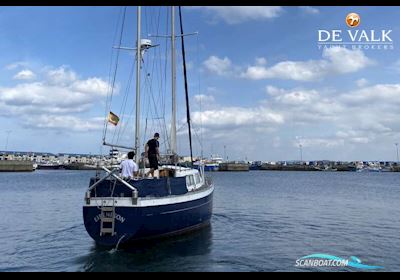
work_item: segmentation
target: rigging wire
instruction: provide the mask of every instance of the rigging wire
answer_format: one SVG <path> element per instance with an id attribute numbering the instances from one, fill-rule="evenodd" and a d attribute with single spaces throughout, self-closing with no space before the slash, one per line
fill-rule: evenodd
<path id="1" fill-rule="evenodd" d="M 166 36 L 164 47 L 156 48 L 149 55 L 148 59 L 144 60 L 142 65 L 144 82 L 142 85 L 142 91 L 144 95 L 141 106 L 146 104 L 149 106 L 144 106 L 147 110 L 145 114 L 142 113 L 141 118 L 146 117 L 146 121 L 143 136 L 145 138 L 150 130 L 158 131 L 165 135 L 164 140 L 161 144 L 165 146 L 165 150 L 168 150 L 170 143 L 170 137 L 166 120 L 166 102 L 167 82 L 168 55 L 170 51 L 169 47 L 170 43 Z M 120 125 L 117 129 L 113 130 L 113 136 L 112 140 L 113 144 L 116 137 L 117 141 L 120 141 L 125 134 L 127 127 L 129 127 L 134 118 L 128 117 L 133 114 L 134 106 L 133 106 L 127 118 L 126 111 L 129 94 L 132 82 L 133 72 L 133 68 L 131 68 L 125 91 L 119 111 L 120 121 Z M 107 115 L 110 110 L 115 89 L 116 78 L 120 61 L 120 48 L 116 52 L 115 65 L 112 76 L 111 64 L 110 66 L 109 81 L 112 86 L 107 98 L 105 114 L 106 115 L 103 136 L 103 142 L 105 141 L 108 130 L 108 126 Z M 160 24 L 163 7 L 159 7 L 157 16 L 157 11 L 154 12 L 156 16 L 151 16 L 151 9 L 144 9 L 145 15 L 145 31 L 155 30 L 158 35 L 160 28 Z M 117 27 L 120 23 L 122 12 L 122 22 L 120 30 L 119 47 L 121 45 L 125 26 L 127 6 L 120 13 L 120 15 Z M 169 30 L 170 12 L 167 7 L 165 17 L 167 22 L 166 26 L 167 34 Z M 163 39 L 155 39 L 157 44 Z M 114 42 L 117 36 L 117 29 L 114 36 Z"/>
<path id="2" fill-rule="evenodd" d="M 179 17 L 180 21 L 181 39 L 181 43 L 182 49 L 181 47 L 183 64 L 184 80 L 185 89 L 186 105 L 186 113 L 188 129 L 189 137 L 190 154 L 191 158 L 191 162 L 193 163 L 192 139 L 191 127 L 190 110 L 189 96 L 187 78 L 186 64 L 186 60 L 185 51 L 183 26 L 182 17 L 181 6 L 179 6 Z"/>
<path id="3" fill-rule="evenodd" d="M 115 49 L 111 48 L 110 61 L 109 67 L 108 82 L 108 88 L 106 100 L 104 116 L 103 136 L 103 140 L 101 144 L 100 145 L 100 153 L 103 154 L 103 143 L 105 139 L 106 135 L 106 129 L 107 118 L 110 101 L 109 101 L 111 93 L 112 88 L 111 85 L 112 67 L 113 63 L 113 58 L 114 50 Z M 120 23 L 120 22 L 122 15 L 123 8 L 121 8 L 118 16 L 117 21 L 115 28 L 115 32 L 113 38 L 113 44 L 115 44 L 116 39 Z"/>
<path id="4" fill-rule="evenodd" d="M 202 105 L 201 84 L 200 77 L 200 73 L 199 69 L 197 69 L 198 79 L 198 93 L 200 97 L 200 143 L 201 151 L 200 156 L 202 160 L 203 158 L 203 123 L 202 116 L 203 118 Z M 199 36 L 200 35 L 196 36 L 196 65 L 199 65 Z"/>
<path id="5" fill-rule="evenodd" d="M 203 146 L 203 143 L 202 143 L 200 138 L 197 132 L 199 130 L 196 126 L 192 124 L 194 133 L 195 133 L 196 138 L 199 143 L 199 144 L 202 150 Z M 201 133 L 201 130 L 200 131 Z"/>
<path id="6" fill-rule="evenodd" d="M 120 139 L 122 127 L 126 127 L 126 124 L 124 123 L 125 117 L 125 112 L 131 86 L 135 68 L 133 63 L 131 67 L 131 71 L 130 71 L 126 89 L 125 92 L 119 113 L 121 126 L 120 124 L 118 130 L 115 130 L 114 133 L 112 140 L 112 143 L 114 143 L 114 137 L 117 136 L 116 144 L 117 143 L 118 143 Z"/>
<path id="7" fill-rule="evenodd" d="M 160 104 L 162 104 L 162 100 L 163 96 L 159 93 L 162 93 L 162 78 L 158 75 L 154 75 L 158 72 L 158 68 L 162 69 L 161 68 L 161 52 L 156 48 L 153 53 L 151 51 L 152 57 L 149 53 L 149 58 L 143 66 L 144 72 L 145 73 L 144 80 L 144 88 L 143 92 L 144 94 L 143 103 L 148 105 L 143 107 L 146 108 L 145 118 L 146 116 L 146 124 L 143 135 L 143 143 L 145 143 L 146 139 L 149 130 L 153 130 L 162 131 L 161 119 L 164 119 L 160 115 Z M 158 35 L 160 25 L 161 11 L 161 6 L 158 10 L 158 17 L 150 17 L 150 19 L 146 19 L 146 25 L 147 31 L 155 30 Z M 156 90 L 155 89 L 154 84 L 158 85 L 158 90 L 159 94 L 158 98 L 155 94 Z M 156 43 L 158 46 L 158 39 L 156 39 Z M 149 14 L 146 10 L 146 15 L 150 15 Z M 159 59 L 156 58 L 158 53 Z M 149 124 L 149 119 L 151 120 L 150 125 Z"/>
<path id="8" fill-rule="evenodd" d="M 107 111 L 109 111 L 111 107 L 112 100 L 115 87 L 115 82 L 117 74 L 118 68 L 119 58 L 120 50 L 118 49 L 117 51 L 116 62 L 114 71 L 112 84 L 111 87 L 111 91 L 109 100 L 109 104 L 106 104 L 106 115 L 104 125 L 103 142 L 105 141 L 106 137 L 107 130 L 108 126 Z M 125 7 L 124 10 L 122 19 L 122 23 L 119 41 L 119 47 L 121 46 L 123 34 L 125 23 L 126 11 L 127 7 Z"/>
<path id="9" fill-rule="evenodd" d="M 166 36 L 164 46 L 165 44 L 165 48 L 164 59 L 165 57 L 164 71 L 165 91 L 166 93 L 167 85 L 167 75 L 168 59 L 167 61 L 168 53 L 168 39 Z M 164 130 L 165 138 L 167 141 L 168 148 L 167 149 L 171 146 L 171 141 L 169 137 L 168 130 L 168 128 L 165 120 L 166 108 L 165 110 L 166 106 L 165 97 L 163 99 L 162 109 L 163 107 L 164 125 Z M 166 33 L 164 34 L 168 34 L 168 28 L 170 20 L 170 12 L 169 8 L 166 8 Z"/>
<path id="10" fill-rule="evenodd" d="M 164 86 L 166 83 L 163 78 L 163 74 L 162 63 L 168 63 L 162 56 L 162 47 L 159 48 L 156 48 L 153 54 L 153 61 L 151 65 L 149 63 L 144 66 L 146 75 L 145 80 L 147 98 L 146 99 L 147 106 L 145 107 L 147 110 L 145 115 L 148 122 L 148 124 L 142 137 L 146 137 L 149 131 L 157 131 L 161 132 L 166 131 L 165 126 L 165 108 Z M 157 36 L 159 32 L 161 13 L 161 6 L 159 9 L 156 24 L 153 19 L 151 22 L 151 28 L 155 29 Z M 166 146 L 168 142 L 168 138 L 167 135 L 162 143 Z M 158 90 L 155 89 L 154 85 L 158 86 Z M 152 137 L 151 132 L 148 137 Z M 156 42 L 158 44 L 158 36 Z M 158 92 L 158 96 L 154 93 Z M 145 143 L 145 139 L 143 139 L 143 143 Z M 167 44 L 163 45 L 167 47 Z M 156 76 L 155 73 L 159 73 Z M 167 17 L 168 19 L 168 12 Z"/>

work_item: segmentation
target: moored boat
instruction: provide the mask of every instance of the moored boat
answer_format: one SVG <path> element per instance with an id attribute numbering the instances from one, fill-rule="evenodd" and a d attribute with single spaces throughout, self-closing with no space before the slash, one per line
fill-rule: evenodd
<path id="1" fill-rule="evenodd" d="M 63 165 L 59 163 L 45 162 L 38 162 L 37 165 L 36 169 L 54 170 L 62 169 L 63 167 Z"/>

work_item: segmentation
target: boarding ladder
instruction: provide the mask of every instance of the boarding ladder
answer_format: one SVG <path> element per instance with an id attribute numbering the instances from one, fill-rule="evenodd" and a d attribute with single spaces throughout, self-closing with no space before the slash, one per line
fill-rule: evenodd
<path id="1" fill-rule="evenodd" d="M 102 201 L 101 209 L 100 222 L 101 220 L 100 229 L 100 236 L 102 236 L 106 234 L 111 234 L 112 237 L 116 234 L 115 231 L 115 216 L 116 218 L 114 200 L 113 198 L 113 202 L 111 206 L 107 205 L 105 200 Z"/>

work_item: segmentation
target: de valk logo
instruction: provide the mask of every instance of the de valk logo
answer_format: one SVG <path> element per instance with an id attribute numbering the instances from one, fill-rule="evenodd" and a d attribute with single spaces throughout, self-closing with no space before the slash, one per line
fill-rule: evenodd
<path id="1" fill-rule="evenodd" d="M 341 29 L 318 29 L 318 48 L 321 50 L 333 47 L 337 47 L 353 49 L 372 50 L 394 50 L 394 43 L 391 36 L 393 30 L 389 28 L 380 30 L 372 29 L 360 29 L 361 17 L 358 13 L 352 12 L 345 17 L 346 26 L 349 28 L 345 30 Z M 365 19 L 363 19 L 364 23 Z"/>
<path id="2" fill-rule="evenodd" d="M 359 15 L 356 13 L 349 13 L 346 17 L 346 24 L 350 27 L 358 27 L 360 23 L 361 20 Z"/>

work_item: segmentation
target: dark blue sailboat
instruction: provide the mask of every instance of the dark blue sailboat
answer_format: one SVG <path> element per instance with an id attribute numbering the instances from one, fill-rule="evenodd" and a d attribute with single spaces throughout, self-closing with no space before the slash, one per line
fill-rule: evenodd
<path id="1" fill-rule="evenodd" d="M 90 184 L 85 196 L 85 203 L 83 207 L 83 216 L 85 228 L 91 237 L 100 245 L 113 246 L 139 240 L 150 239 L 178 234 L 200 228 L 208 225 L 212 214 L 213 194 L 214 188 L 210 179 L 205 177 L 204 166 L 199 169 L 195 169 L 178 166 L 176 162 L 176 131 L 175 116 L 176 112 L 175 97 L 175 42 L 174 19 L 175 10 L 172 6 L 172 32 L 171 36 L 172 54 L 172 94 L 173 106 L 171 127 L 171 140 L 172 162 L 160 167 L 159 178 L 150 179 L 142 177 L 128 180 L 119 177 L 117 169 L 110 170 L 104 167 L 105 174 L 101 179 L 98 173 L 95 178 L 91 178 Z M 138 7 L 138 25 L 136 55 L 137 82 L 136 93 L 136 107 L 140 102 L 140 71 L 143 52 L 151 47 L 151 40 L 144 40 L 140 38 L 140 7 Z M 183 36 L 181 9 L 179 8 L 180 21 L 181 25 L 182 53 L 183 57 L 187 108 L 187 118 L 189 129 L 189 139 L 191 148 L 190 119 L 186 75 L 186 69 Z M 136 161 L 141 162 L 139 138 L 140 116 L 136 109 L 136 133 L 135 141 Z"/>

